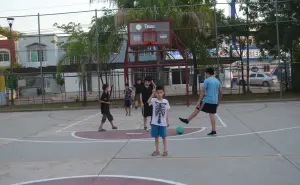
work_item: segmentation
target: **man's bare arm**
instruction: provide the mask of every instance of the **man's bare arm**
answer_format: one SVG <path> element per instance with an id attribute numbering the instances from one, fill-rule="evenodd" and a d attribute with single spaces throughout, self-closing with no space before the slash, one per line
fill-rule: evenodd
<path id="1" fill-rule="evenodd" d="M 140 98 L 141 106 L 143 106 L 142 95 L 142 93 L 140 93 Z"/>
<path id="2" fill-rule="evenodd" d="M 107 102 L 102 100 L 99 101 L 102 103 L 107 104 L 111 104 L 111 102 Z"/>
<path id="3" fill-rule="evenodd" d="M 203 87 L 200 93 L 199 100 L 198 104 L 200 104 L 200 103 L 204 97 L 205 95 L 206 89 L 204 88 Z"/>

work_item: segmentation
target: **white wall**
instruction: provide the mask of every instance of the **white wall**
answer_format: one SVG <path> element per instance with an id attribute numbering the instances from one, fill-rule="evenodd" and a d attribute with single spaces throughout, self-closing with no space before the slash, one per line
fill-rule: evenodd
<path id="1" fill-rule="evenodd" d="M 79 84 L 80 80 L 77 76 L 77 73 L 64 73 L 65 85 L 65 90 L 67 93 L 70 92 L 79 92 Z M 82 85 L 81 83 L 81 87 L 82 89 Z"/>
<path id="2" fill-rule="evenodd" d="M 52 41 L 60 41 L 60 39 L 55 35 L 41 35 L 41 44 L 45 45 L 46 47 L 46 61 L 44 61 L 42 65 L 45 66 L 56 66 L 56 65 L 60 58 L 64 53 L 64 51 L 58 47 L 55 43 L 52 43 Z M 40 67 L 40 63 L 38 62 L 30 62 L 29 59 L 28 53 L 27 46 L 37 43 L 39 43 L 39 39 L 38 36 L 37 36 L 26 35 L 19 38 L 19 44 L 18 42 L 19 48 L 17 54 L 19 57 L 19 62 L 25 67 Z M 64 40 L 64 37 L 62 37 L 62 40 Z"/>

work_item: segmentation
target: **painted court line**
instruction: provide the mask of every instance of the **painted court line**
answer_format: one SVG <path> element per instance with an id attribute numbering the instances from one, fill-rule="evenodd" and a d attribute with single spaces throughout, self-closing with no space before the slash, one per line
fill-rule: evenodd
<path id="1" fill-rule="evenodd" d="M 68 126 L 56 131 L 57 132 L 62 132 L 64 130 L 76 125 L 83 122 L 88 120 L 92 118 L 97 116 L 97 115 L 101 114 L 101 112 L 94 115 L 90 116 L 89 117 L 82 120 L 74 123 Z"/>
<path id="2" fill-rule="evenodd" d="M 112 139 L 108 140 L 102 139 L 97 139 L 85 138 L 74 135 L 77 133 L 75 132 L 71 133 L 72 137 L 83 140 L 90 141 L 95 141 L 108 142 L 106 141 L 110 142 L 114 142 L 114 141 L 118 142 L 139 141 L 153 141 L 153 138 L 149 137 L 150 138 L 138 139 Z M 173 140 L 171 139 L 175 138 L 179 139 L 179 140 L 185 139 L 186 138 L 182 138 L 180 139 L 180 137 L 181 137 L 193 134 L 199 133 L 205 130 L 207 128 L 203 127 L 200 130 L 193 132 L 185 134 L 173 136 L 170 136 L 169 135 L 168 140 Z"/>
<path id="3" fill-rule="evenodd" d="M 216 117 L 219 119 L 220 123 L 224 126 L 222 127 L 227 127 L 227 126 L 218 114 L 216 114 Z"/>
<path id="4" fill-rule="evenodd" d="M 0 140 L 4 140 L 11 141 L 19 142 L 38 143 L 44 143 L 63 144 L 77 144 L 96 143 L 121 143 L 128 142 L 128 140 L 100 140 L 80 141 L 63 141 L 39 140 L 28 140 L 13 138 L 0 138 Z M 193 138 L 171 138 L 167 140 L 169 141 L 178 141 L 195 140 L 214 139 L 231 137 L 244 136 L 259 134 L 276 132 L 294 129 L 299 129 L 300 127 L 300 126 L 295 126 L 297 127 L 291 127 L 279 129 L 270 130 L 264 131 L 252 132 L 237 134 L 228 135 L 216 136 L 212 136 Z M 151 139 L 137 139 L 133 140 L 130 140 L 130 142 L 153 142 L 153 140 Z"/>
<path id="5" fill-rule="evenodd" d="M 172 181 L 155 178 L 145 177 L 134 176 L 120 175 L 85 175 L 83 176 L 74 176 L 68 177 L 52 178 L 39 180 L 33 181 L 25 182 L 14 184 L 11 185 L 26 185 L 35 183 L 46 182 L 57 180 L 71 179 L 78 178 L 90 178 L 105 177 L 118 178 L 135 179 L 144 180 L 148 181 L 159 182 L 168 184 L 173 185 L 187 185 L 182 183 Z"/>

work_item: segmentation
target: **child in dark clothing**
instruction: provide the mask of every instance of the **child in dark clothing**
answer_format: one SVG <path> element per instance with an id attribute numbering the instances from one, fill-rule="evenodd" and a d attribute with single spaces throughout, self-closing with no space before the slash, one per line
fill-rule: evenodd
<path id="1" fill-rule="evenodd" d="M 113 124 L 113 116 L 111 115 L 109 105 L 111 104 L 110 99 L 110 94 L 109 96 L 110 88 L 107 84 L 104 84 L 102 88 L 104 92 L 103 91 L 102 95 L 100 99 L 101 105 L 101 112 L 103 116 L 101 122 L 100 126 L 98 130 L 99 132 L 103 131 L 107 131 L 104 129 L 103 130 L 103 126 L 106 121 L 107 118 L 111 124 L 113 130 L 118 128 Z"/>
<path id="2" fill-rule="evenodd" d="M 125 89 L 124 94 L 125 96 L 124 105 L 126 113 L 126 116 L 131 116 L 131 112 L 132 100 L 132 91 L 129 87 L 129 84 L 125 84 Z"/>

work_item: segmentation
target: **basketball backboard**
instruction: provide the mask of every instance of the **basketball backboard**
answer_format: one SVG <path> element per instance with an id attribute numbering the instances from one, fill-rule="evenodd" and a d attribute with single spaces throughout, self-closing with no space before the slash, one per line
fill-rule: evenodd
<path id="1" fill-rule="evenodd" d="M 141 21 L 135 21 L 129 22 L 128 27 L 128 43 L 130 47 L 143 46 L 149 45 L 156 46 L 168 46 L 172 45 L 172 34 L 171 21 L 165 20 L 152 20 L 150 21 L 145 20 Z"/>

